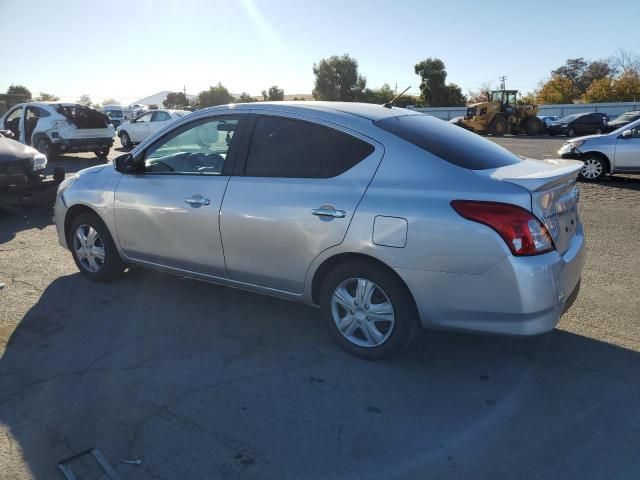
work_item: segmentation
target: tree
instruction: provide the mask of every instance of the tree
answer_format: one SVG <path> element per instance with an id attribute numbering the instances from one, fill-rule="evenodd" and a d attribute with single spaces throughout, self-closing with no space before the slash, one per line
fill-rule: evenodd
<path id="1" fill-rule="evenodd" d="M 29 89 L 24 86 L 20 85 L 15 85 L 11 84 L 7 90 L 7 94 L 22 95 L 24 95 L 29 101 L 32 97 L 32 95 Z"/>
<path id="2" fill-rule="evenodd" d="M 169 92 L 166 97 L 166 99 L 162 101 L 164 107 L 171 109 L 180 109 L 185 107 L 189 105 L 189 101 L 184 92 Z"/>
<path id="3" fill-rule="evenodd" d="M 368 88 L 363 91 L 357 99 L 359 101 L 367 103 L 382 104 L 390 102 L 396 95 L 389 85 L 385 83 L 380 88 L 376 90 L 368 89 Z"/>
<path id="4" fill-rule="evenodd" d="M 91 106 L 92 104 L 92 102 L 90 96 L 87 94 L 83 94 L 77 101 L 77 103 L 86 106 Z"/>
<path id="5" fill-rule="evenodd" d="M 284 90 L 280 89 L 276 86 L 271 86 L 268 91 L 264 90 L 263 89 L 262 94 L 264 101 L 280 101 L 284 100 Z"/>
<path id="6" fill-rule="evenodd" d="M 573 83 L 569 78 L 558 76 L 553 76 L 550 80 L 543 84 L 537 94 L 537 102 L 543 104 L 561 104 L 572 103 L 578 96 Z"/>
<path id="7" fill-rule="evenodd" d="M 120 102 L 116 100 L 113 98 L 107 98 L 101 103 L 104 105 L 120 105 Z"/>
<path id="8" fill-rule="evenodd" d="M 363 92 L 366 86 L 366 78 L 359 74 L 357 61 L 346 54 L 340 56 L 335 55 L 322 60 L 313 66 L 313 72 L 315 76 L 315 85 L 313 91 L 314 98 L 318 100 L 341 101 L 355 101 Z"/>
<path id="9" fill-rule="evenodd" d="M 234 99 L 226 88 L 219 82 L 216 86 L 212 86 L 207 90 L 200 92 L 198 96 L 198 101 L 200 108 L 225 104 L 232 103 Z"/>
<path id="10" fill-rule="evenodd" d="M 462 93 L 461 89 L 455 84 L 445 85 L 447 74 L 444 62 L 437 58 L 430 57 L 416 64 L 414 68 L 415 73 L 421 77 L 421 81 L 420 88 L 425 104 L 432 107 L 445 106 L 464 106 L 466 103 L 466 98 Z"/>
<path id="11" fill-rule="evenodd" d="M 621 102 L 636 101 L 640 100 L 640 72 L 636 72 L 632 69 L 629 69 L 614 81 L 615 100 Z"/>
<path id="12" fill-rule="evenodd" d="M 575 100 L 583 95 L 594 81 L 602 79 L 612 74 L 613 70 L 607 61 L 603 60 L 592 61 L 588 61 L 581 57 L 567 60 L 564 65 L 552 71 L 552 78 L 557 77 L 570 80 L 572 84 L 574 93 L 571 100 Z"/>
<path id="13" fill-rule="evenodd" d="M 245 92 L 242 92 L 238 98 L 237 101 L 240 103 L 252 103 L 257 101 L 254 97 Z"/>
<path id="14" fill-rule="evenodd" d="M 61 99 L 56 95 L 43 92 L 40 92 L 39 96 L 36 97 L 35 100 L 36 101 L 46 102 L 49 101 L 53 102 L 58 101 Z"/>
<path id="15" fill-rule="evenodd" d="M 151 110 L 158 110 L 159 108 L 157 104 L 150 104 L 149 106 L 148 104 L 148 109 Z"/>
<path id="16" fill-rule="evenodd" d="M 640 55 L 636 54 L 633 52 L 620 48 L 608 61 L 609 65 L 614 69 L 614 73 L 624 74 L 626 72 L 631 71 L 640 74 Z"/>
<path id="17" fill-rule="evenodd" d="M 586 103 L 599 102 L 607 102 L 614 101 L 615 96 L 614 87 L 614 80 L 610 76 L 593 81 L 585 93 L 583 97 Z"/>

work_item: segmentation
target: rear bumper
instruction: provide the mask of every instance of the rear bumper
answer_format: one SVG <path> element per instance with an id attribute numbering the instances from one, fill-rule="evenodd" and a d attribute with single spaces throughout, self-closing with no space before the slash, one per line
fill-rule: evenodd
<path id="1" fill-rule="evenodd" d="M 428 328 L 452 329 L 512 335 L 536 335 L 552 330 L 578 295 L 580 280 L 586 257 L 583 231 L 580 227 L 568 251 L 561 256 L 556 251 L 533 257 L 516 257 L 510 255 L 489 271 L 481 275 L 468 275 L 410 269 L 396 269 L 397 273 L 404 279 L 415 299 L 423 327 Z"/>
<path id="2" fill-rule="evenodd" d="M 81 152 L 92 151 L 111 147 L 114 142 L 113 138 L 103 137 L 101 138 L 71 139 L 57 139 L 54 144 L 55 144 L 60 152 Z"/>

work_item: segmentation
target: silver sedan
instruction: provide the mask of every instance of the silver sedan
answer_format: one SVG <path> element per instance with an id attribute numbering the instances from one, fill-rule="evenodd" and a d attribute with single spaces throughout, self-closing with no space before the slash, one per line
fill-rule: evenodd
<path id="1" fill-rule="evenodd" d="M 490 141 L 438 119 L 409 110 L 357 103 L 278 102 L 217 107 L 195 112 L 162 129 L 113 164 L 89 168 L 65 180 L 59 188 L 55 212 L 59 243 L 70 250 L 80 271 L 93 281 L 111 280 L 121 276 L 127 265 L 141 266 L 319 306 L 336 341 L 352 354 L 376 360 L 402 350 L 421 326 L 530 336 L 553 329 L 578 292 L 585 256 L 583 228 L 579 218 L 576 178 L 583 163 L 571 160 L 541 161 L 520 158 Z"/>

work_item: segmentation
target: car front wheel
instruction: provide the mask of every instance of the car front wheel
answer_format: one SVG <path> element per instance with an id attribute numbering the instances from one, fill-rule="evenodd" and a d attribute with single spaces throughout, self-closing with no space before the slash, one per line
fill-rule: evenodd
<path id="1" fill-rule="evenodd" d="M 68 244 L 75 262 L 82 274 L 94 281 L 107 281 L 116 279 L 123 273 L 124 266 L 111 236 L 106 226 L 95 213 L 82 213 L 73 220 L 68 233 Z"/>
<path id="2" fill-rule="evenodd" d="M 128 133 L 126 131 L 122 131 L 119 136 L 120 136 L 120 140 L 123 148 L 129 148 L 133 146 L 133 144 Z"/>
<path id="3" fill-rule="evenodd" d="M 351 261 L 339 265 L 325 279 L 321 296 L 321 308 L 332 336 L 345 350 L 357 356 L 370 360 L 376 360 L 388 357 L 402 350 L 409 344 L 416 332 L 418 324 L 417 315 L 413 300 L 403 283 L 396 277 L 378 265 L 364 261 Z"/>
<path id="4" fill-rule="evenodd" d="M 600 158 L 595 156 L 591 156 L 584 159 L 584 165 L 579 174 L 580 178 L 588 182 L 598 181 L 598 180 L 602 179 L 606 172 L 606 167 L 605 162 Z"/>

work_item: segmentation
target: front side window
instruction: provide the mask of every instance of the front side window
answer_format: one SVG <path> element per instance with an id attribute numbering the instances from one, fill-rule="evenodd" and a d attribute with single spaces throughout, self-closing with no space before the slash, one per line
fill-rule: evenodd
<path id="1" fill-rule="evenodd" d="M 247 159 L 246 176 L 290 177 L 301 178 L 330 178 L 340 175 L 354 166 L 373 152 L 375 148 L 366 142 L 340 131 L 310 122 L 282 117 L 262 116 L 257 119 Z"/>
<path id="2" fill-rule="evenodd" d="M 141 116 L 136 119 L 136 123 L 139 123 L 150 122 L 152 117 L 153 113 L 148 113 Z"/>
<path id="3" fill-rule="evenodd" d="M 238 118 L 221 118 L 209 119 L 184 126 L 164 137 L 146 151 L 145 158 L 145 172 L 150 173 L 173 174 L 187 174 L 218 175 L 222 174 L 232 141 L 239 122 Z"/>
<path id="4" fill-rule="evenodd" d="M 154 112 L 151 120 L 152 122 L 165 121 L 170 119 L 169 114 L 166 112 Z"/>
<path id="5" fill-rule="evenodd" d="M 23 108 L 24 107 L 18 107 L 7 116 L 6 122 L 10 122 L 20 118 L 22 114 Z"/>

